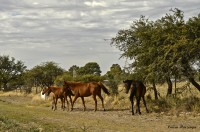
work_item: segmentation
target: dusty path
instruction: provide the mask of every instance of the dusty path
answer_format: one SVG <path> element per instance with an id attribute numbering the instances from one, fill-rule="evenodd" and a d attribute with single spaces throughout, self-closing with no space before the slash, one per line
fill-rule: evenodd
<path id="1" fill-rule="evenodd" d="M 160 132 L 183 131 L 200 131 L 200 115 L 191 113 L 184 113 L 181 115 L 170 115 L 163 113 L 156 113 L 152 112 L 148 114 L 143 111 L 142 115 L 138 115 L 132 116 L 130 110 L 126 109 L 112 109 L 107 106 L 107 111 L 103 111 L 101 110 L 94 112 L 92 104 L 87 104 L 87 110 L 83 112 L 82 109 L 82 105 L 77 103 L 75 108 L 73 112 L 62 111 L 60 108 L 56 111 L 52 111 L 49 106 L 38 105 L 31 103 L 31 97 L 0 97 L 0 131 L 14 131 L 18 130 L 23 131 L 32 131 L 30 130 L 39 131 L 60 131 L 89 131 L 93 132 L 97 131 L 102 132 L 106 131 L 111 132 L 121 132 L 144 131 Z M 13 128 L 6 126 L 7 121 L 7 120 L 15 125 Z"/>

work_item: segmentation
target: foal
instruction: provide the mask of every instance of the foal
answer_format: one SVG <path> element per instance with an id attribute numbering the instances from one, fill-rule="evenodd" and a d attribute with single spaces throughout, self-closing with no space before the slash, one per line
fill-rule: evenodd
<path id="1" fill-rule="evenodd" d="M 64 111 L 65 105 L 65 100 L 67 101 L 68 109 L 69 111 L 69 103 L 67 99 L 67 97 L 68 95 L 70 99 L 70 103 L 72 103 L 71 95 L 73 95 L 73 94 L 70 89 L 62 87 L 55 87 L 49 86 L 51 87 L 45 88 L 42 90 L 42 94 L 48 93 L 48 96 L 52 91 L 53 95 L 52 107 L 52 111 L 53 110 L 55 111 L 57 108 L 57 101 L 59 97 L 61 100 L 61 107 Z"/>
<path id="2" fill-rule="evenodd" d="M 135 95 L 137 102 L 137 107 L 136 114 L 138 111 L 140 115 L 141 114 L 140 109 L 140 103 L 141 97 L 142 97 L 144 105 L 146 108 L 147 113 L 149 112 L 147 108 L 146 103 L 144 96 L 146 92 L 146 88 L 144 84 L 143 83 L 143 82 L 135 80 L 124 80 L 123 82 L 125 86 L 126 89 L 126 93 L 128 93 L 130 89 L 130 100 L 132 108 L 132 115 L 134 115 L 134 103 L 133 99 Z"/>

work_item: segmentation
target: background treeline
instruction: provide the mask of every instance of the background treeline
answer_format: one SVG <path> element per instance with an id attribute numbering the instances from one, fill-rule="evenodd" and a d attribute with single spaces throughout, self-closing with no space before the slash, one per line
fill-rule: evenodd
<path id="1" fill-rule="evenodd" d="M 68 70 L 66 70 L 62 68 L 56 63 L 52 61 L 48 62 L 44 62 L 36 66 L 29 70 L 27 68 L 22 61 L 17 60 L 16 61 L 14 57 L 8 57 L 10 56 L 2 55 L 4 56 L 0 56 L 0 84 L 1 88 L 5 91 L 13 90 L 19 88 L 25 89 L 27 92 L 31 92 L 33 86 L 34 87 L 39 87 L 55 85 L 62 86 L 64 80 L 67 81 L 80 81 L 84 82 L 99 81 L 103 81 L 107 80 L 108 84 L 114 89 L 110 91 L 117 92 L 117 86 L 125 75 L 125 71 L 121 69 L 120 65 L 116 64 L 114 64 L 110 67 L 110 71 L 108 71 L 105 75 L 101 75 L 101 72 L 99 64 L 95 62 L 90 62 L 86 63 L 83 67 L 80 67 L 76 65 L 71 66 Z"/>
<path id="2" fill-rule="evenodd" d="M 22 61 L 15 60 L 15 58 L 6 55 L 0 56 L 0 85 L 5 91 L 21 87 L 25 88 L 29 92 L 31 91 L 31 87 L 38 86 L 61 85 L 64 80 L 73 81 L 81 81 L 85 82 L 94 81 L 100 81 L 107 80 L 107 85 L 111 86 L 111 90 L 114 94 L 118 94 L 117 87 L 124 79 L 137 79 L 142 80 L 146 83 L 151 84 L 154 90 L 155 98 L 157 94 L 156 84 L 168 83 L 167 95 L 172 94 L 172 80 L 187 80 L 190 82 L 200 91 L 200 85 L 196 82 L 200 80 L 200 15 L 189 18 L 186 22 L 184 18 L 184 13 L 180 10 L 175 8 L 171 10 L 171 14 L 167 14 L 163 17 L 157 20 L 153 21 L 141 16 L 139 20 L 135 20 L 128 29 L 119 30 L 119 31 L 115 37 L 111 39 L 111 45 L 116 47 L 123 53 L 122 56 L 133 62 L 129 66 L 122 68 L 117 64 L 112 65 L 105 75 L 101 75 L 101 70 L 99 65 L 95 62 L 89 62 L 85 64 L 85 66 L 80 67 L 76 65 L 71 66 L 68 70 L 60 67 L 54 62 L 44 62 L 28 70 Z"/>

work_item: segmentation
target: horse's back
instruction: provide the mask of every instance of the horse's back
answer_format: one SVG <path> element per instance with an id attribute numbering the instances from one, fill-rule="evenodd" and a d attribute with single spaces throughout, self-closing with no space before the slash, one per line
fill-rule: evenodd
<path id="1" fill-rule="evenodd" d="M 135 92 L 137 93 L 135 93 L 137 97 L 138 96 L 144 96 L 146 92 L 146 87 L 142 81 L 141 81 L 135 80 L 137 81 L 133 81 L 132 85 L 134 86 L 132 86 L 134 90 L 135 87 Z"/>
<path id="2" fill-rule="evenodd" d="M 71 89 L 74 93 L 76 96 L 84 97 L 89 96 L 91 95 L 90 88 L 90 84 L 88 83 L 74 82 L 69 82 L 71 83 L 67 83 L 72 87 Z"/>
<path id="3" fill-rule="evenodd" d="M 141 96 L 144 96 L 146 92 L 146 87 L 142 81 L 140 81 L 141 92 Z"/>
<path id="4" fill-rule="evenodd" d="M 63 97 L 64 91 L 63 87 L 51 86 L 53 87 L 49 87 L 53 90 L 51 91 L 56 95 L 54 96 Z"/>

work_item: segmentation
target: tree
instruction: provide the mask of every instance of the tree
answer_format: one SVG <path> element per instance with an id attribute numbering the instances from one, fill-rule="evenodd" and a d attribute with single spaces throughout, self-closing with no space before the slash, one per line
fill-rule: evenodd
<path id="1" fill-rule="evenodd" d="M 98 64 L 95 62 L 90 62 L 86 64 L 85 65 L 84 67 L 80 67 L 77 72 L 78 72 L 78 75 L 87 75 L 88 74 L 100 76 L 101 72 L 99 64 Z"/>
<path id="2" fill-rule="evenodd" d="M 118 85 L 120 82 L 122 78 L 122 74 L 124 73 L 121 68 L 119 64 L 114 64 L 110 67 L 110 71 L 108 71 L 105 75 L 106 79 L 110 80 L 109 81 L 109 82 L 108 84 L 111 89 L 113 94 L 117 95 L 118 93 Z"/>
<path id="3" fill-rule="evenodd" d="M 77 76 L 77 72 L 79 69 L 79 67 L 75 65 L 74 65 L 70 67 L 68 71 L 69 71 L 69 72 L 72 77 L 76 77 Z"/>
<path id="4" fill-rule="evenodd" d="M 199 40 L 200 34 L 198 29 L 200 29 L 200 17 L 194 17 L 187 22 L 184 21 L 184 17 L 183 12 L 176 8 L 172 10 L 173 14 L 168 14 L 155 22 L 147 20 L 143 15 L 138 21 L 134 21 L 130 28 L 126 30 L 120 30 L 115 38 L 112 39 L 111 45 L 115 45 L 117 48 L 123 52 L 122 57 L 126 57 L 135 61 L 132 65 L 134 72 L 143 75 L 143 79 L 155 82 L 162 82 L 166 80 L 168 84 L 168 94 L 172 94 L 172 88 L 171 77 L 180 77 L 185 76 L 200 92 L 200 85 L 194 81 L 194 75 L 198 72 L 193 67 L 195 63 L 199 62 L 200 52 L 200 47 Z"/>
<path id="5" fill-rule="evenodd" d="M 35 66 L 35 67 L 28 71 L 26 76 L 28 76 L 27 78 L 27 82 L 29 82 L 32 86 L 36 85 L 37 87 L 37 85 L 48 86 L 53 85 L 56 78 L 58 76 L 64 73 L 64 70 L 60 67 L 54 62 L 50 61 L 52 62 L 45 62 L 40 65 Z"/>
<path id="6" fill-rule="evenodd" d="M 110 71 L 107 72 L 105 76 L 109 79 L 111 79 L 115 80 L 120 81 L 121 79 L 122 70 L 119 64 L 114 64 L 110 67 Z"/>
<path id="7" fill-rule="evenodd" d="M 15 81 L 20 80 L 20 77 L 21 79 L 23 73 L 25 72 L 26 68 L 26 67 L 22 61 L 16 61 L 14 57 L 4 56 L 0 56 L 0 80 L 1 84 L 3 84 L 4 91 L 5 89 L 6 91 L 10 89 L 10 87 L 8 87 L 8 84 Z M 17 82 L 16 86 L 18 84 Z"/>

